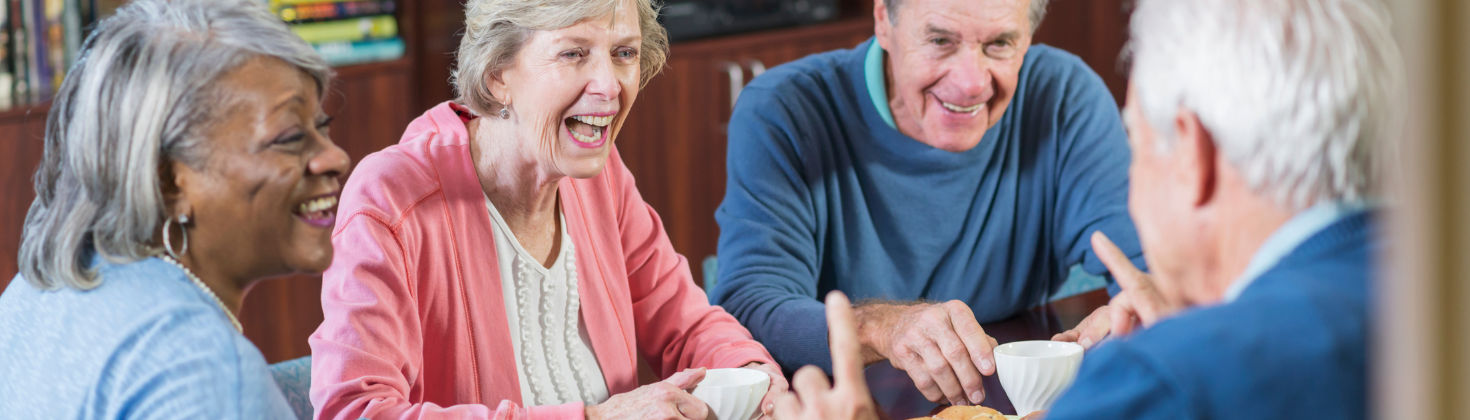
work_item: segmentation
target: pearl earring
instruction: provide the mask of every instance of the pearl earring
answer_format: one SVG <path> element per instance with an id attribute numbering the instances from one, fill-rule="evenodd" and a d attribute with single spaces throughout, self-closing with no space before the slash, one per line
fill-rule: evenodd
<path id="1" fill-rule="evenodd" d="M 507 108 L 503 107 L 499 112 L 499 114 L 500 118 L 505 119 L 509 119 L 510 117 L 510 113 Z"/>

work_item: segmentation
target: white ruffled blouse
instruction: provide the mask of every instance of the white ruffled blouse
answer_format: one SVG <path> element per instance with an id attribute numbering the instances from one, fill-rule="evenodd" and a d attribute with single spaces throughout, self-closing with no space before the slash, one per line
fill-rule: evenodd
<path id="1" fill-rule="evenodd" d="M 574 247 L 566 228 L 563 215 L 558 214 L 561 234 L 561 247 L 550 269 L 545 267 L 522 247 L 496 208 L 487 197 L 486 204 L 492 220 L 504 300 L 511 334 L 524 406 L 556 405 L 579 401 L 589 404 L 598 404 L 608 399 L 609 393 L 599 365 L 591 349 L 591 341 L 579 313 L 579 300 Z"/>

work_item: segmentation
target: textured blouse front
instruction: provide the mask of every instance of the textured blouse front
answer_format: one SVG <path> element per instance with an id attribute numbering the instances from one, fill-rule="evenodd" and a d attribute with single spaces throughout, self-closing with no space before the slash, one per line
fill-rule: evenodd
<path id="1" fill-rule="evenodd" d="M 600 403 L 609 398 L 609 392 L 598 364 L 591 349 L 591 342 L 579 315 L 580 306 L 575 259 L 575 250 L 558 205 L 558 216 L 561 247 L 549 269 L 524 250 L 494 205 L 487 197 L 486 204 L 491 218 L 498 261 L 511 262 L 499 265 L 501 288 L 510 292 L 503 295 L 522 395 L 526 406 L 548 406 L 580 401 L 590 405 Z"/>

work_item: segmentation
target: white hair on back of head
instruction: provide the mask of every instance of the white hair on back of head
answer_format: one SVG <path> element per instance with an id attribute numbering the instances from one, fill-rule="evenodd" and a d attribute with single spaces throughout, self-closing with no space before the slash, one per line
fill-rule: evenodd
<path id="1" fill-rule="evenodd" d="M 1140 0 L 1130 22 L 1131 77 L 1141 114 L 1161 133 L 1160 149 L 1168 150 L 1175 137 L 1173 118 L 1182 107 L 1196 114 L 1225 158 L 1243 173 L 1251 189 L 1297 211 L 1317 202 L 1338 200 L 1353 201 L 1374 198 L 1384 157 L 1375 153 L 1395 128 L 1403 102 L 1401 65 L 1386 9 L 1372 0 Z"/>

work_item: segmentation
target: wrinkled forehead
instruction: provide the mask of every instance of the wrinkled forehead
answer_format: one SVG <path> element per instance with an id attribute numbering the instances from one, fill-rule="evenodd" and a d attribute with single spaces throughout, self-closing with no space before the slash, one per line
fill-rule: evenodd
<path id="1" fill-rule="evenodd" d="M 908 26 L 908 30 L 921 35 L 961 35 L 974 38 L 994 38 L 1002 34 L 1023 34 L 1030 25 L 1028 12 L 1029 0 L 903 0 L 901 11 L 898 15 L 898 25 Z"/>

